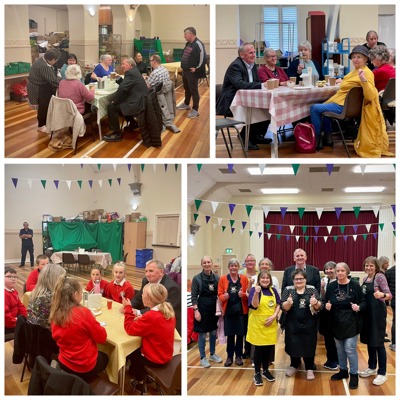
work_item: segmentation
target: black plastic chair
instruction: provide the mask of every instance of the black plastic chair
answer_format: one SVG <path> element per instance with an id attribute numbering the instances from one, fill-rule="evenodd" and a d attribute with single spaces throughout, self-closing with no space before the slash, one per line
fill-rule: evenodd
<path id="1" fill-rule="evenodd" d="M 247 154 L 245 150 L 243 142 L 239 131 L 236 127 L 236 125 L 245 124 L 245 122 L 233 120 L 234 119 L 223 117 L 225 118 L 216 118 L 216 139 L 217 141 L 219 131 L 221 132 L 229 157 L 232 158 L 231 151 L 233 148 L 232 140 L 229 128 L 235 129 L 245 157 L 247 158 Z M 217 103 L 222 91 L 222 84 L 216 84 L 216 105 Z M 228 137 L 229 141 L 229 146 L 225 134 L 224 129 L 226 129 L 226 133 Z"/>
<path id="2" fill-rule="evenodd" d="M 395 91 L 395 78 L 390 78 L 384 90 L 381 99 L 380 97 L 381 108 L 385 118 L 386 118 L 390 125 L 394 125 L 395 121 L 396 108 L 395 103 L 396 98 Z"/>
<path id="3" fill-rule="evenodd" d="M 85 270 L 86 272 L 86 266 L 90 272 L 90 269 L 95 265 L 95 261 L 90 259 L 89 255 L 85 254 L 78 254 L 78 272 L 80 272 L 82 266 L 84 272 Z"/>
<path id="4" fill-rule="evenodd" d="M 342 112 L 339 114 L 331 112 L 323 112 L 322 115 L 324 117 L 330 118 L 337 123 L 338 128 L 341 136 L 342 141 L 345 147 L 347 154 L 349 158 L 351 157 L 346 143 L 344 134 L 340 124 L 340 121 L 360 120 L 361 116 L 364 97 L 363 94 L 363 90 L 360 86 L 351 88 L 346 97 Z"/>
<path id="5" fill-rule="evenodd" d="M 69 273 L 69 269 L 71 266 L 75 268 L 75 272 L 77 272 L 79 265 L 78 261 L 76 260 L 75 259 L 72 253 L 64 252 L 62 254 L 62 265 L 65 270 L 66 268 Z"/>

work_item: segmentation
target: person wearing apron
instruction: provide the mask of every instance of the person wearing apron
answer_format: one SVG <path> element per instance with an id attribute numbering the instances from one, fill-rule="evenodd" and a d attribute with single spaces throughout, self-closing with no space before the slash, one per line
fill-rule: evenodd
<path id="1" fill-rule="evenodd" d="M 244 315 L 248 313 L 248 298 L 247 291 L 248 279 L 243 275 L 239 275 L 240 262 L 236 259 L 231 259 L 228 263 L 229 274 L 221 277 L 218 286 L 218 296 L 221 302 L 224 316 L 224 332 L 227 337 L 227 359 L 224 365 L 226 367 L 233 365 L 233 356 L 236 356 L 235 362 L 239 366 L 243 365 L 242 355 L 243 353 L 243 342 L 245 334 Z"/>
<path id="2" fill-rule="evenodd" d="M 217 293 L 219 276 L 212 272 L 213 263 L 211 257 L 205 256 L 201 259 L 202 272 L 193 278 L 191 292 L 191 298 L 193 306 L 195 319 L 194 324 L 194 332 L 199 333 L 198 346 L 200 354 L 200 363 L 205 369 L 210 367 L 209 360 L 214 362 L 221 363 L 222 359 L 215 353 L 217 328 L 218 317 L 215 315 L 216 309 Z M 208 361 L 205 350 L 206 336 L 209 332 L 210 357 Z"/>
<path id="3" fill-rule="evenodd" d="M 269 271 L 264 270 L 259 273 L 257 280 L 256 286 L 250 290 L 249 301 L 249 305 L 252 309 L 249 318 L 249 324 L 246 338 L 254 347 L 254 365 L 255 369 L 254 382 L 256 386 L 262 385 L 262 377 L 271 382 L 275 381 L 275 377 L 269 372 L 269 365 L 275 345 L 277 342 L 277 316 L 280 310 L 280 298 L 276 289 L 272 287 L 272 278 Z M 263 367 L 263 372 L 261 375 L 261 364 Z"/>
<path id="4" fill-rule="evenodd" d="M 366 307 L 363 293 L 358 282 L 349 278 L 350 272 L 349 266 L 342 262 L 335 265 L 336 281 L 329 283 L 326 289 L 325 300 L 325 308 L 329 314 L 332 329 L 337 350 L 340 371 L 332 375 L 330 379 L 333 381 L 340 381 L 349 377 L 348 363 L 350 367 L 350 372 L 349 389 L 356 389 L 358 386 L 359 375 L 358 374 L 358 363 L 357 344 L 358 338 L 361 328 L 361 316 Z"/>
<path id="5" fill-rule="evenodd" d="M 387 311 L 385 301 L 390 300 L 392 296 L 385 276 L 382 272 L 380 272 L 378 261 L 376 257 L 368 257 L 364 262 L 364 266 L 367 277 L 363 280 L 362 289 L 366 302 L 366 316 L 360 336 L 360 341 L 368 346 L 368 368 L 358 374 L 363 378 L 377 375 L 372 383 L 375 385 L 381 385 L 387 381 L 386 371 L 387 363 L 387 357 L 384 343 L 386 324 Z M 376 368 L 378 363 L 379 367 L 377 371 Z"/>
<path id="6" fill-rule="evenodd" d="M 314 287 L 306 284 L 306 271 L 298 269 L 293 272 L 292 277 L 294 285 L 286 287 L 282 294 L 282 300 L 281 307 L 283 311 L 287 313 L 285 329 L 285 351 L 290 357 L 290 365 L 285 374 L 290 377 L 295 375 L 301 362 L 301 357 L 304 360 L 306 372 L 306 379 L 311 380 L 315 379 L 313 372 L 314 360 L 317 341 L 317 318 L 316 313 L 323 308 L 323 305 L 318 292 Z"/>

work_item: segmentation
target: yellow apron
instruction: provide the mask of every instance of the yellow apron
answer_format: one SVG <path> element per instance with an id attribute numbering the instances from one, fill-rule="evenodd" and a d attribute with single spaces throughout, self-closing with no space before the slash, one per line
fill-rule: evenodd
<path id="1" fill-rule="evenodd" d="M 277 325 L 276 318 L 270 326 L 264 326 L 266 319 L 274 314 L 276 307 L 276 300 L 274 292 L 271 287 L 272 296 L 266 296 L 261 293 L 260 304 L 256 310 L 252 309 L 249 318 L 246 340 L 252 344 L 258 346 L 273 345 L 277 343 Z M 256 292 L 255 295 L 259 295 Z"/>

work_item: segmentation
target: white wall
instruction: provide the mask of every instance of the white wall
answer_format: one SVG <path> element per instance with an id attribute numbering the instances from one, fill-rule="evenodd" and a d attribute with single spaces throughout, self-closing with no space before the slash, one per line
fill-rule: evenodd
<path id="1" fill-rule="evenodd" d="M 19 258 L 20 244 L 18 233 L 24 221 L 29 222 L 30 226 L 34 231 L 36 254 L 41 253 L 41 225 L 42 215 L 47 214 L 55 216 L 74 217 L 83 212 L 96 209 L 103 209 L 107 211 L 116 211 L 121 217 L 132 212 L 131 204 L 134 198 L 128 184 L 137 181 L 142 183 L 142 194 L 137 212 L 147 217 L 147 235 L 146 246 L 151 247 L 154 228 L 154 219 L 156 214 L 180 213 L 181 207 L 181 166 L 176 173 L 174 164 L 169 165 L 165 173 L 164 164 L 155 166 L 147 164 L 142 173 L 139 165 L 133 166 L 129 173 L 127 165 L 117 165 L 116 171 L 111 167 L 104 171 L 97 172 L 97 165 L 85 165 L 82 169 L 80 164 L 70 165 L 5 165 L 5 260 Z M 156 257 L 157 251 L 165 262 L 179 255 L 180 249 L 163 249 L 156 247 L 154 251 Z M 13 184 L 11 178 L 19 178 L 16 189 Z M 55 179 L 60 180 L 58 191 L 53 183 Z M 89 178 L 94 180 L 92 190 L 88 183 Z M 45 190 L 42 185 L 40 180 L 47 180 Z M 67 185 L 66 180 L 71 180 L 71 190 Z M 81 189 L 78 184 L 77 180 L 83 180 Z M 29 188 L 28 180 L 32 180 L 32 189 Z M 121 178 L 121 186 L 118 185 L 117 178 Z M 99 184 L 99 179 L 103 181 L 102 189 Z M 111 188 L 108 179 L 113 179 Z"/>
<path id="2" fill-rule="evenodd" d="M 69 29 L 68 26 L 68 11 L 64 10 L 59 10 L 46 7 L 45 5 L 43 6 L 30 5 L 28 8 L 29 10 L 29 18 L 35 20 L 38 24 L 38 33 L 41 35 L 49 34 L 51 32 L 62 32 Z"/>

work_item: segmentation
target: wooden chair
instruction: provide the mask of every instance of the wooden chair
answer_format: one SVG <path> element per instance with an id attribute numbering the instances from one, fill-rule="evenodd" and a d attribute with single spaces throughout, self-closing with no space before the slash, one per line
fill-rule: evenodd
<path id="1" fill-rule="evenodd" d="M 91 268 L 95 265 L 95 261 L 90 259 L 89 255 L 85 254 L 78 254 L 78 270 L 80 273 L 81 266 L 85 272 L 86 268 L 87 266 L 90 273 Z"/>
<path id="2" fill-rule="evenodd" d="M 145 381 L 153 380 L 160 395 L 181 395 L 181 354 L 178 354 L 173 357 L 171 361 L 164 365 L 159 367 L 155 367 L 145 366 L 146 376 Z"/>
<path id="3" fill-rule="evenodd" d="M 396 108 L 395 103 L 396 98 L 395 91 L 395 78 L 390 78 L 386 86 L 380 99 L 381 107 L 384 116 L 391 126 L 395 121 Z"/>
<path id="4" fill-rule="evenodd" d="M 235 129 L 245 157 L 247 158 L 247 154 L 245 151 L 244 144 L 240 135 L 239 131 L 236 127 L 236 125 L 245 123 L 241 121 L 232 120 L 234 119 L 223 117 L 225 118 L 216 118 L 216 139 L 217 141 L 219 131 L 221 132 L 228 154 L 229 158 L 232 158 L 231 151 L 233 148 L 232 140 L 229 128 Z M 217 103 L 222 91 L 222 84 L 216 84 L 216 105 Z M 225 134 L 224 129 L 226 129 L 226 133 L 228 137 L 229 141 L 229 146 Z"/>
<path id="5" fill-rule="evenodd" d="M 62 265 L 65 270 L 66 268 L 69 273 L 69 271 L 70 266 L 75 267 L 75 272 L 77 272 L 79 265 L 79 264 L 77 260 L 76 261 L 72 253 L 64 252 L 62 254 Z"/>
<path id="6" fill-rule="evenodd" d="M 322 115 L 324 117 L 330 118 L 337 123 L 338 128 L 341 136 L 342 141 L 345 147 L 347 154 L 349 158 L 351 157 L 346 143 L 344 134 L 342 129 L 340 125 L 340 121 L 345 121 L 356 120 L 358 121 L 361 117 L 362 108 L 364 99 L 362 87 L 352 87 L 346 97 L 342 112 L 339 114 L 331 112 L 323 112 Z"/>

